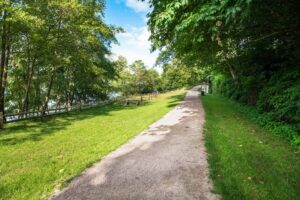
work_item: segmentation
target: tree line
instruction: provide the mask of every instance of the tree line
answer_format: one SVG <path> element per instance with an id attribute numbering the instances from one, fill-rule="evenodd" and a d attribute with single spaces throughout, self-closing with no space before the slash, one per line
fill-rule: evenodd
<path id="1" fill-rule="evenodd" d="M 188 86 L 201 84 L 203 81 L 207 80 L 207 69 L 202 69 L 196 66 L 188 66 L 178 60 L 174 60 L 169 63 L 157 63 L 157 65 L 161 65 L 162 71 L 160 74 L 155 68 L 150 68 L 144 64 L 142 60 L 137 60 L 130 64 L 128 62 L 125 57 L 120 56 L 114 63 L 118 78 L 113 82 L 113 91 L 119 92 L 124 96 L 128 96 L 138 94 L 145 94 L 155 92 L 162 92 L 176 89 Z"/>
<path id="2" fill-rule="evenodd" d="M 50 1 L 44 0 L 35 1 L 29 0 L 0 0 L 0 113 L 12 111 L 27 112 L 28 110 L 45 112 L 51 103 L 72 105 L 75 101 L 88 101 L 92 98 L 99 98 L 104 97 L 109 86 L 109 82 L 115 75 L 115 70 L 112 61 L 106 56 L 110 54 L 110 43 L 116 42 L 115 34 L 122 29 L 105 24 L 104 19 L 104 14 L 105 2 L 101 0 L 82 0 L 78 1 L 60 0 L 54 0 Z"/>
<path id="3" fill-rule="evenodd" d="M 178 60 L 188 66 L 196 66 L 202 69 L 207 69 L 212 76 L 215 92 L 255 107 L 259 112 L 267 115 L 269 119 L 279 123 L 286 123 L 292 126 L 294 131 L 300 133 L 300 48 L 300 2 L 296 0 L 285 1 L 279 0 L 235 0 L 231 1 L 225 0 L 167 0 L 163 1 L 157 0 L 150 0 L 151 8 L 148 25 L 151 31 L 151 39 L 153 43 L 153 50 L 158 49 L 162 51 L 159 60 L 164 63 L 170 63 L 173 59 Z"/>
<path id="4" fill-rule="evenodd" d="M 17 0 L 0 0 L 0 113 L 15 112 L 37 112 L 45 113 L 49 106 L 71 106 L 75 103 L 107 98 L 112 91 L 119 91 L 125 95 L 137 93 L 146 93 L 168 89 L 167 82 L 163 87 L 161 76 L 153 69 L 148 69 L 142 61 L 137 61 L 129 65 L 124 57 L 115 61 L 111 60 L 110 44 L 116 41 L 115 34 L 122 31 L 121 28 L 106 24 L 104 20 L 105 0 L 78 0 L 73 1 L 65 0 L 40 0 L 36 1 L 28 0 L 21 1 Z M 186 84 L 180 83 L 176 87 Z"/>

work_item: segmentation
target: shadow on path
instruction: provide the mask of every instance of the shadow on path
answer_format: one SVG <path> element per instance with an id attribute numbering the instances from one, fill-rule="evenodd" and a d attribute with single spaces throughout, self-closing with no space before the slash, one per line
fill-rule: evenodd
<path id="1" fill-rule="evenodd" d="M 150 128 L 134 138 L 129 142 L 107 156 L 93 166 L 71 181 L 67 188 L 56 194 L 52 199 L 57 200 L 101 199 L 119 200 L 162 199 L 166 200 L 171 199 L 206 199 L 213 200 L 219 198 L 211 193 L 212 185 L 208 177 L 208 173 L 205 149 L 202 138 L 202 127 L 204 122 L 202 106 L 199 101 L 197 87 L 190 91 L 182 104 L 179 105 L 157 122 L 150 126 Z M 180 99 L 178 95 L 173 101 Z"/>

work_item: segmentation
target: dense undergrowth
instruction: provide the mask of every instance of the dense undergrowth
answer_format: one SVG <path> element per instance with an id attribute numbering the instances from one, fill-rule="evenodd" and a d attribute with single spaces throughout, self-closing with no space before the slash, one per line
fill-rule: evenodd
<path id="1" fill-rule="evenodd" d="M 256 107 L 244 105 L 239 103 L 234 103 L 235 107 L 240 111 L 246 115 L 253 121 L 272 133 L 283 138 L 284 138 L 288 139 L 291 143 L 292 145 L 300 147 L 300 136 L 298 133 L 296 128 L 291 125 L 284 122 L 274 121 L 272 117 L 267 113 L 260 113 L 258 109 Z"/>
<path id="2" fill-rule="evenodd" d="M 228 77 L 219 75 L 215 77 L 213 83 L 214 89 L 214 93 L 227 97 L 239 103 L 237 107 L 260 125 L 266 128 L 275 134 L 288 138 L 293 145 L 300 146 L 300 74 L 296 67 L 294 69 L 274 71 L 271 77 L 268 80 L 265 75 L 253 77 L 241 74 L 239 79 L 235 81 Z"/>
<path id="3" fill-rule="evenodd" d="M 206 114 L 205 135 L 206 144 L 210 169 L 210 175 L 214 183 L 214 191 L 221 194 L 223 200 L 267 200 L 284 199 L 288 200 L 299 199 L 300 193 L 300 170 L 299 166 L 300 162 L 299 149 L 292 146 L 285 140 L 272 134 L 251 120 L 237 108 L 237 104 L 224 97 L 209 95 L 202 98 Z M 243 110 L 248 112 L 250 110 Z"/>

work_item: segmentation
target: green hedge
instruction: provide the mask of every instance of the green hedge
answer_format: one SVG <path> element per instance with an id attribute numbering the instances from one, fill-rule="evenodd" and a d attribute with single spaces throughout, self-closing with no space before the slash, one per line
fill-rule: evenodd
<path id="1" fill-rule="evenodd" d="M 215 93 L 219 94 L 247 106 L 240 106 L 240 110 L 242 110 L 258 123 L 277 135 L 285 136 L 295 145 L 300 146 L 300 71 L 296 68 L 287 70 L 279 70 L 275 73 L 267 80 L 263 75 L 254 76 L 240 75 L 237 81 L 235 81 L 230 78 L 223 75 L 214 76 L 213 85 Z"/>

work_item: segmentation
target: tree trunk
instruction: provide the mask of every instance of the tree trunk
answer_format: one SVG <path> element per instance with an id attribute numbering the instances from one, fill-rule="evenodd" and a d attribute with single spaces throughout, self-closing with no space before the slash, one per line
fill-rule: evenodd
<path id="1" fill-rule="evenodd" d="M 34 110 L 39 110 L 41 105 L 40 92 L 40 87 L 39 83 L 40 72 L 39 67 L 37 63 L 37 60 L 39 57 L 40 56 L 38 52 L 35 52 L 33 57 L 30 54 L 30 49 L 31 51 L 29 44 L 28 45 L 28 61 L 29 59 L 28 66 L 28 73 L 27 71 L 28 77 L 26 81 L 27 82 L 24 89 L 25 90 L 24 95 L 24 97 L 22 103 L 22 112 L 28 111 L 29 107 L 29 92 L 31 87 L 33 76 L 36 74 L 37 79 L 35 85 L 34 83 L 35 91 Z M 51 28 L 53 27 L 49 27 L 47 32 L 43 40 L 43 43 L 40 43 L 36 48 L 38 51 L 41 47 L 42 49 L 44 45 L 48 40 L 48 37 L 51 31 Z M 32 61 L 30 60 L 31 56 L 33 58 Z M 35 69 L 36 69 L 36 73 L 35 73 Z"/>
<path id="2" fill-rule="evenodd" d="M 58 95 L 55 109 L 55 112 L 57 112 L 57 111 L 60 107 L 61 99 L 60 95 L 59 97 Z"/>
<path id="3" fill-rule="evenodd" d="M 83 110 L 82 109 L 82 104 L 81 106 L 82 102 L 81 104 L 81 98 L 79 93 L 77 93 L 78 100 L 79 104 L 79 111 Z"/>
<path id="4" fill-rule="evenodd" d="M 22 112 L 27 112 L 29 108 L 29 93 L 31 85 L 32 80 L 34 73 L 35 63 L 36 59 L 33 59 L 32 63 L 29 65 L 31 65 L 28 76 L 27 82 L 25 88 L 24 98 L 23 99 Z"/>
<path id="5" fill-rule="evenodd" d="M 39 111 L 39 109 L 41 105 L 41 98 L 40 83 L 40 79 L 39 81 L 40 75 L 40 70 L 38 65 L 37 64 L 36 77 L 37 78 L 35 82 L 34 81 L 35 93 L 35 110 Z"/>
<path id="6" fill-rule="evenodd" d="M 48 104 L 52 88 L 54 80 L 56 74 L 57 64 L 59 63 L 55 62 L 52 66 L 51 77 L 50 77 L 48 89 L 46 95 L 41 111 L 42 116 L 44 116 L 46 113 L 47 107 L 48 109 Z M 58 24 L 57 39 L 58 43 L 60 39 L 60 35 L 61 23 L 63 22 L 59 21 Z M 55 49 L 54 51 L 54 55 L 57 56 L 57 53 Z M 49 30 L 50 32 L 50 27 Z"/>
<path id="7" fill-rule="evenodd" d="M 1 39 L 1 48 L 0 65 L 0 113 L 4 114 L 4 97 L 2 93 L 4 87 L 3 84 L 3 75 L 4 75 L 6 59 L 7 55 L 6 56 L 7 50 L 6 52 L 7 46 L 6 48 L 7 42 L 7 28 L 6 21 L 7 11 L 2 11 L 3 15 L 2 13 L 3 19 L 2 18 L 3 23 Z M 0 128 L 3 128 L 3 117 L 2 120 L 0 123 Z"/>
<path id="8" fill-rule="evenodd" d="M 67 95 L 67 100 L 66 104 L 67 108 L 67 111 L 71 111 L 74 98 L 74 93 L 68 92 Z"/>
<path id="9" fill-rule="evenodd" d="M 5 107 L 4 105 L 6 78 L 7 80 L 7 73 L 9 61 L 10 51 L 9 36 L 10 26 L 7 24 L 6 19 L 7 15 L 7 11 L 3 10 L 5 11 L 2 11 L 2 20 L 3 22 L 1 40 L 1 46 L 0 51 L 1 49 L 0 62 L 0 114 L 1 112 L 3 116 L 4 114 Z M 2 117 L 0 123 L 0 128 L 3 128 L 4 117 Z"/>
<path id="10" fill-rule="evenodd" d="M 2 83 L 2 87 L 1 96 L 3 97 L 0 110 L 3 111 L 3 116 L 5 113 L 5 91 L 7 83 L 8 69 L 9 61 L 11 50 L 10 45 L 7 45 L 6 54 L 5 64 L 4 69 Z M 4 115 L 3 118 L 3 119 L 5 123 L 6 119 Z"/>
<path id="11" fill-rule="evenodd" d="M 230 73 L 234 81 L 236 81 L 236 75 L 235 71 L 230 63 L 229 65 L 228 63 Z"/>
<path id="12" fill-rule="evenodd" d="M 48 109 L 48 104 L 52 88 L 56 72 L 56 66 L 53 66 L 50 79 L 49 82 L 49 84 L 47 92 L 44 103 L 42 107 L 42 111 L 41 109 L 42 115 L 44 115 L 46 114 L 47 107 Z"/>
<path id="13" fill-rule="evenodd" d="M 230 73 L 234 81 L 236 81 L 237 78 L 236 75 L 235 71 L 231 63 L 229 62 L 230 58 L 228 51 L 228 50 L 227 48 L 223 48 L 223 55 L 226 61 L 226 63 L 228 67 Z"/>

